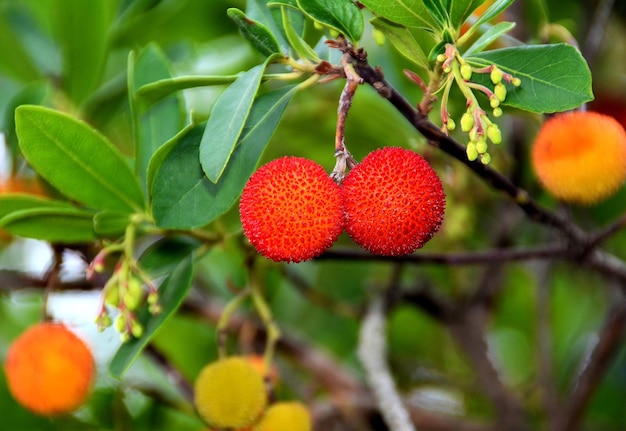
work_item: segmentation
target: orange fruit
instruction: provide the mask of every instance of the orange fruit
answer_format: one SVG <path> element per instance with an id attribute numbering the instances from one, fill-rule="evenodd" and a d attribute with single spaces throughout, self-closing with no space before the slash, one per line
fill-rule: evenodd
<path id="1" fill-rule="evenodd" d="M 445 195 L 440 179 L 425 159 L 413 151 L 397 147 L 386 147 L 374 151 L 364 158 L 362 162 L 352 169 L 345 178 L 341 187 L 346 217 L 346 231 L 358 245 L 374 254 L 396 256 L 408 254 L 423 246 L 439 228 L 443 220 L 445 209 Z"/>
<path id="2" fill-rule="evenodd" d="M 259 253 L 266 257 L 275 261 L 301 262 L 319 255 L 331 247 L 343 230 L 344 220 L 339 187 L 329 176 L 319 164 L 304 158 L 288 156 L 274 160 L 261 167 L 251 176 L 242 193 L 239 210 L 244 233 Z"/>
<path id="3" fill-rule="evenodd" d="M 535 138 L 531 153 L 531 160 L 535 171 L 542 185 L 555 197 L 565 202 L 586 205 L 593 205 L 609 197 L 619 189 L 626 178 L 626 133 L 620 123 L 612 117 L 595 112 L 586 111 L 558 114 L 545 121 Z"/>
<path id="4" fill-rule="evenodd" d="M 12 343 L 9 349 L 5 365 L 5 371 L 10 392 L 21 405 L 35 413 L 45 416 L 53 416 L 71 412 L 83 404 L 89 393 L 93 382 L 95 367 L 93 356 L 86 344 L 63 324 L 46 322 L 37 324 L 29 328 Z"/>

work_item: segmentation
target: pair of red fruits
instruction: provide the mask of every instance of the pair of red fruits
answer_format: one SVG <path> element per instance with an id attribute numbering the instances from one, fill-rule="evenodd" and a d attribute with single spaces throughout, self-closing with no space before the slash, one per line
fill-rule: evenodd
<path id="1" fill-rule="evenodd" d="M 373 254 L 395 256 L 408 254 L 423 246 L 441 226 L 445 210 L 445 195 L 440 179 L 425 159 L 413 151 L 397 147 L 384 147 L 369 154 L 348 173 L 340 185 L 331 179 L 322 166 L 309 159 L 289 156 L 276 159 L 261 167 L 253 174 L 244 188 L 240 203 L 240 214 L 244 233 L 259 253 L 275 261 L 300 262 L 316 257 L 331 247 L 344 229 L 356 243 Z"/>

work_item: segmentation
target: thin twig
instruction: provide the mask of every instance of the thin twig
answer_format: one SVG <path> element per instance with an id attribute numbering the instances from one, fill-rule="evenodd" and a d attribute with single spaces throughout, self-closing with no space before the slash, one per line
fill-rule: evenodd
<path id="1" fill-rule="evenodd" d="M 387 362 L 386 331 L 386 319 L 383 299 L 379 297 L 373 300 L 362 322 L 359 340 L 358 356 L 364 368 L 367 380 L 387 425 L 391 431 L 417 431 L 410 419 L 410 415 L 404 406 L 403 401 L 397 390 Z"/>

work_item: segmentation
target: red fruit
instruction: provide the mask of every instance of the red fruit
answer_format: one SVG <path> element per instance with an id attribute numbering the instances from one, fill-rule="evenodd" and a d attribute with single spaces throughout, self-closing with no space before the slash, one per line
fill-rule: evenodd
<path id="1" fill-rule="evenodd" d="M 11 344 L 5 364 L 6 377 L 10 392 L 20 404 L 37 414 L 51 416 L 68 413 L 74 410 L 84 402 L 91 388 L 95 369 L 94 360 L 91 352 L 84 342 L 64 325 L 55 323 L 40 323 L 30 328 Z"/>
<path id="2" fill-rule="evenodd" d="M 346 215 L 346 230 L 357 244 L 374 254 L 396 256 L 408 254 L 423 246 L 441 226 L 445 209 L 445 195 L 440 179 L 424 158 L 412 151 L 395 147 L 387 147 L 373 151 L 348 173 L 341 187 Z"/>
<path id="3" fill-rule="evenodd" d="M 338 186 L 327 174 L 321 166 L 310 160 L 297 157 L 283 157 L 268 163 L 260 168 L 252 175 L 244 189 L 240 203 L 240 215 L 245 235 L 260 254 L 275 261 L 301 262 L 319 255 L 328 249 L 337 239 L 344 227 L 344 216 L 341 204 L 341 194 Z"/>

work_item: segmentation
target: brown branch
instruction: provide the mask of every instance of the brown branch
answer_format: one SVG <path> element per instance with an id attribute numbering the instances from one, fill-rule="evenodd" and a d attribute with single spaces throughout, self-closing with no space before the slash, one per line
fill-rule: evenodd
<path id="1" fill-rule="evenodd" d="M 414 264 L 440 264 L 452 266 L 471 265 L 483 265 L 498 262 L 505 262 L 552 259 L 566 259 L 571 251 L 567 245 L 562 243 L 554 243 L 532 248 L 508 248 L 456 253 L 435 253 L 423 252 L 402 256 L 385 256 L 375 255 L 359 249 L 335 247 L 315 259 L 320 260 L 342 260 L 365 261 L 375 261 L 402 262 Z"/>

